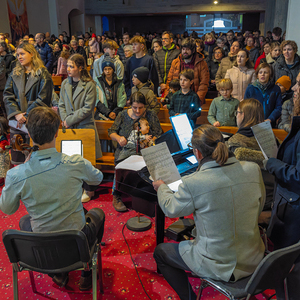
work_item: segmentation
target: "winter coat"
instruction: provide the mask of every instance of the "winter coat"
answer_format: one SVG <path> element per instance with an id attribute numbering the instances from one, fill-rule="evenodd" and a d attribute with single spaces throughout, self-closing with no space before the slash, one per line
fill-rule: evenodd
<path id="1" fill-rule="evenodd" d="M 290 99 L 285 101 L 282 106 L 281 119 L 281 120 L 278 126 L 279 129 L 283 129 L 287 132 L 289 133 L 291 129 L 292 120 L 293 116 L 293 111 L 294 107 L 293 98 Z"/>
<path id="2" fill-rule="evenodd" d="M 4 59 L 0 56 L 0 91 L 3 91 L 5 86 L 6 80 L 6 70 L 5 63 Z"/>
<path id="3" fill-rule="evenodd" d="M 173 45 L 168 49 L 164 47 L 153 54 L 155 65 L 158 73 L 159 83 L 159 84 L 166 83 L 169 71 L 171 67 L 172 61 L 178 57 L 180 53 L 180 50 L 176 48 L 175 44 L 171 44 Z"/>
<path id="4" fill-rule="evenodd" d="M 85 60 L 86 63 L 87 61 L 87 57 L 85 49 L 81 46 L 77 46 L 76 50 L 75 50 L 71 47 L 70 49 L 70 53 L 73 54 L 79 54 L 83 56 Z"/>
<path id="5" fill-rule="evenodd" d="M 208 60 L 207 63 L 209 71 L 210 76 L 210 80 L 215 80 L 217 72 L 219 68 L 221 62 L 216 60 L 217 59 L 210 59 L 212 60 Z"/>
<path id="6" fill-rule="evenodd" d="M 265 52 L 263 52 L 263 54 L 258 57 L 255 63 L 254 69 L 256 70 L 260 63 L 264 62 L 266 57 Z"/>
<path id="7" fill-rule="evenodd" d="M 88 129 L 88 128 L 96 130 L 95 131 L 96 155 L 96 159 L 100 158 L 102 155 L 100 143 L 98 134 L 96 128 L 94 118 L 94 111 L 97 93 L 96 92 L 96 84 L 92 81 L 85 82 L 80 79 L 73 95 L 72 92 L 72 79 L 73 78 L 69 77 L 62 82 L 60 93 L 59 108 L 60 117 L 62 121 L 66 121 L 69 128 L 83 129 L 84 128 Z"/>
<path id="8" fill-rule="evenodd" d="M 205 97 L 208 90 L 209 80 L 209 72 L 207 64 L 203 57 L 196 53 L 195 61 L 194 66 L 194 81 L 192 87 L 192 88 L 197 94 L 199 98 L 201 103 L 204 104 L 205 102 Z M 182 70 L 181 69 L 182 54 L 180 54 L 179 57 L 173 60 L 168 76 L 167 83 L 167 89 L 169 88 L 169 84 L 171 80 L 175 79 L 179 79 L 179 75 Z"/>
<path id="9" fill-rule="evenodd" d="M 119 112 L 123 110 L 123 109 L 126 104 L 126 99 L 127 99 L 123 82 L 114 75 L 112 83 L 109 89 L 113 100 L 108 102 L 105 91 L 109 88 L 103 76 L 98 77 L 97 82 L 97 94 L 96 107 L 97 109 L 95 115 L 95 119 L 98 120 L 102 119 L 99 113 L 103 114 L 105 117 L 109 118 L 109 113 L 114 112 L 117 116 Z"/>
<path id="10" fill-rule="evenodd" d="M 158 114 L 160 110 L 160 105 L 153 91 L 154 87 L 154 84 L 150 81 L 152 80 L 148 80 L 147 82 L 143 84 L 139 87 L 137 86 L 133 86 L 132 89 L 132 94 L 136 92 L 140 92 L 144 95 L 146 100 L 146 105 L 144 106 L 148 109 L 151 109 L 155 111 Z"/>
<path id="11" fill-rule="evenodd" d="M 15 65 L 15 63 L 13 64 L 14 61 L 16 61 L 16 59 L 14 55 L 10 54 L 6 54 L 5 56 L 1 56 L 4 58 L 6 69 L 6 77 L 7 79 L 10 74 L 12 70 Z"/>
<path id="12" fill-rule="evenodd" d="M 92 53 L 99 53 L 100 51 L 99 44 L 96 39 L 90 39 L 88 43 L 89 43 L 89 52 Z"/>
<path id="13" fill-rule="evenodd" d="M 249 51 L 245 48 L 243 49 L 249 52 L 249 60 L 254 64 L 255 64 L 257 59 L 259 56 L 259 49 L 255 47 L 249 50 L 251 51 Z"/>
<path id="14" fill-rule="evenodd" d="M 67 59 L 63 58 L 64 57 L 59 57 L 58 61 L 57 70 L 56 76 L 57 75 L 67 75 Z"/>
<path id="15" fill-rule="evenodd" d="M 286 64 L 284 56 L 282 55 L 278 58 L 276 62 L 273 66 L 274 74 L 274 82 L 275 82 L 281 77 L 285 75 L 290 77 L 291 81 L 291 87 L 293 87 L 296 83 L 296 78 L 299 73 L 300 69 L 300 59 L 298 55 L 296 54 L 295 53 L 294 64 L 290 69 L 289 69 Z"/>
<path id="16" fill-rule="evenodd" d="M 124 48 L 125 45 L 123 44 L 118 48 L 117 52 L 117 56 L 118 54 L 119 58 L 123 64 L 125 67 L 126 65 L 126 63 L 127 59 L 125 55 Z"/>
<path id="17" fill-rule="evenodd" d="M 188 267 L 199 276 L 228 282 L 234 274 L 234 281 L 251 275 L 264 256 L 265 247 L 260 236 L 258 225 L 258 217 L 264 205 L 265 197 L 265 191 L 260 169 L 257 165 L 251 162 L 240 162 L 234 157 L 230 157 L 222 167 L 214 161 L 206 157 L 200 163 L 199 170 L 190 175 L 182 177 L 182 182 L 179 186 L 178 192 L 174 193 L 166 184 L 162 184 L 158 189 L 157 193 L 159 205 L 166 216 L 173 218 L 188 216 L 193 213 L 195 224 L 193 234 L 196 239 L 179 242 L 179 254 Z"/>
<path id="18" fill-rule="evenodd" d="M 268 230 L 268 235 L 274 244 L 274 248 L 277 249 L 289 246 L 296 243 L 300 240 L 300 196 L 300 183 L 299 179 L 300 175 L 300 161 L 299 157 L 300 149 L 300 116 L 293 117 L 293 118 L 291 131 L 278 149 L 277 158 L 269 158 L 266 165 L 266 169 L 275 176 L 276 184 L 274 192 L 274 205 L 272 210 L 272 214 Z"/>
<path id="19" fill-rule="evenodd" d="M 101 76 L 103 72 L 102 67 L 102 63 L 105 58 L 110 57 L 106 54 L 104 55 L 103 55 L 98 59 L 95 62 L 94 60 L 93 69 L 93 80 L 96 81 L 98 77 L 100 77 Z M 115 72 L 118 78 L 122 80 L 124 76 L 124 67 L 121 61 L 120 60 L 118 55 L 117 54 L 114 58 L 110 58 L 114 63 L 115 68 Z"/>
<path id="20" fill-rule="evenodd" d="M 232 82 L 233 86 L 232 97 L 236 98 L 240 101 L 244 100 L 244 95 L 247 88 L 249 84 L 254 82 L 256 78 L 255 71 L 254 69 L 249 69 L 245 67 L 241 68 L 239 68 L 235 66 L 232 67 L 234 68 L 229 69 L 226 73 L 225 78 L 230 78 Z"/>
<path id="21" fill-rule="evenodd" d="M 22 71 L 20 76 L 16 75 L 12 72 L 7 81 L 5 87 L 3 98 L 5 105 L 7 115 L 7 119 L 10 119 L 16 115 L 21 113 L 26 112 L 25 118 L 28 114 L 33 108 L 41 106 L 46 106 L 51 107 L 51 101 L 52 97 L 53 85 L 52 79 L 49 73 L 46 68 L 40 68 L 33 77 L 31 73 L 25 86 L 25 73 L 26 72 Z"/>
<path id="22" fill-rule="evenodd" d="M 207 44 L 205 43 L 204 51 L 208 52 L 208 56 L 209 60 L 211 60 L 213 56 L 213 51 L 216 46 L 217 48 L 217 44 L 215 43 L 211 44 Z"/>
<path id="23" fill-rule="evenodd" d="M 219 80 L 224 79 L 226 74 L 227 70 L 232 68 L 234 63 L 236 60 L 236 55 L 231 56 L 229 52 L 229 55 L 226 57 L 225 57 L 222 59 L 215 77 L 216 82 L 217 81 L 221 81 Z"/>
<path id="24" fill-rule="evenodd" d="M 41 58 L 44 63 L 45 66 L 48 70 L 51 75 L 52 70 L 53 60 L 53 53 L 52 48 L 47 44 L 49 43 L 43 42 L 43 43 L 41 46 L 37 44 L 36 44 L 35 48 L 39 54 Z"/>
<path id="25" fill-rule="evenodd" d="M 61 51 L 56 51 L 58 52 L 53 52 L 53 63 L 52 74 L 57 74 L 57 69 L 58 61 L 60 57 L 61 53 Z"/>
<path id="26" fill-rule="evenodd" d="M 244 99 L 253 98 L 258 100 L 263 106 L 265 119 L 270 119 L 272 124 L 272 127 L 275 127 L 276 123 L 276 121 L 281 115 L 282 104 L 281 91 L 279 87 L 279 86 L 272 84 L 269 85 L 267 89 L 263 92 L 259 87 L 254 84 L 250 84 L 247 88 L 245 94 Z"/>

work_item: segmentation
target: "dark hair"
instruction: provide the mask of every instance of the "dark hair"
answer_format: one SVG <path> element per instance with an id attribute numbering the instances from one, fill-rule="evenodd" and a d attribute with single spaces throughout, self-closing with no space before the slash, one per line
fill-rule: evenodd
<path id="1" fill-rule="evenodd" d="M 3 47 L 5 52 L 8 52 L 8 47 L 6 43 L 7 42 L 2 41 L 4 42 L 0 42 L 0 46 L 2 46 Z"/>
<path id="2" fill-rule="evenodd" d="M 130 102 L 131 106 L 134 102 L 136 103 L 140 103 L 146 105 L 146 100 L 144 95 L 140 92 L 136 92 L 132 94 L 130 98 Z"/>
<path id="3" fill-rule="evenodd" d="M 215 53 L 215 51 L 220 50 L 224 58 L 225 54 L 225 53 L 224 49 L 218 46 L 213 49 L 213 53 Z"/>
<path id="4" fill-rule="evenodd" d="M 249 127 L 253 126 L 262 122 L 264 122 L 264 112 L 262 104 L 257 100 L 253 98 L 249 98 L 242 101 L 240 103 L 238 107 L 244 114 L 244 118 L 239 127 L 241 128 L 245 127 Z"/>
<path id="5" fill-rule="evenodd" d="M 27 121 L 26 126 L 31 137 L 34 143 L 41 145 L 46 144 L 44 143 L 49 143 L 53 140 L 56 133 L 59 127 L 60 123 L 60 119 L 57 113 L 55 112 L 51 108 L 42 106 L 44 107 L 37 107 L 33 109 L 29 112 Z"/>
<path id="6" fill-rule="evenodd" d="M 275 27 L 274 29 L 273 27 L 272 33 L 276 36 L 281 36 L 282 32 L 282 29 L 279 27 Z"/>
<path id="7" fill-rule="evenodd" d="M 162 47 L 162 43 L 161 39 L 153 39 L 152 45 L 152 49 L 154 47 L 154 43 L 156 43 L 161 47 Z"/>
<path id="8" fill-rule="evenodd" d="M 191 69 L 184 69 L 184 70 L 180 72 L 179 76 L 179 80 L 181 76 L 183 76 L 189 80 L 192 81 L 190 80 L 194 80 L 194 71 Z"/>
<path id="9" fill-rule="evenodd" d="M 67 59 L 73 62 L 76 66 L 76 67 L 80 69 L 80 79 L 85 82 L 93 81 L 92 80 L 92 79 L 88 71 L 87 72 L 85 60 L 83 56 L 79 54 L 73 54 Z"/>
<path id="10" fill-rule="evenodd" d="M 165 35 L 169 35 L 169 38 L 172 39 L 174 38 L 174 36 L 172 32 L 168 31 L 164 31 L 162 34 L 162 36 Z"/>
<path id="11" fill-rule="evenodd" d="M 122 37 L 124 37 L 126 35 L 130 37 L 129 33 L 128 32 L 124 32 L 126 33 L 123 33 Z"/>
<path id="12" fill-rule="evenodd" d="M 181 49 L 184 48 L 189 48 L 192 52 L 193 54 L 196 50 L 196 44 L 193 38 L 189 37 L 188 37 L 184 39 L 181 44 Z"/>
<path id="13" fill-rule="evenodd" d="M 169 86 L 171 88 L 177 91 L 178 89 L 179 91 L 181 87 L 180 86 L 180 80 L 178 79 L 174 79 L 170 81 Z"/>
<path id="14" fill-rule="evenodd" d="M 258 77 L 258 74 L 261 69 L 265 68 L 269 68 L 270 72 L 269 73 L 270 77 L 269 75 L 269 81 L 271 81 L 273 77 L 273 68 L 266 62 L 264 62 L 260 64 L 259 65 L 255 71 L 256 77 Z"/>
<path id="15" fill-rule="evenodd" d="M 226 33 L 232 33 L 234 36 L 234 31 L 232 30 L 230 30 Z"/>
<path id="16" fill-rule="evenodd" d="M 6 118 L 2 117 L 0 117 L 0 127 L 1 133 L 0 133 L 1 135 L 5 135 L 6 136 L 9 132 L 10 126 L 9 128 L 8 121 Z"/>
<path id="17" fill-rule="evenodd" d="M 193 147 L 199 150 L 203 157 L 203 158 L 208 157 L 212 157 L 221 167 L 227 160 L 229 155 L 227 146 L 225 144 L 224 139 L 220 130 L 213 126 L 208 124 L 206 124 L 199 127 L 194 130 L 191 142 Z"/>

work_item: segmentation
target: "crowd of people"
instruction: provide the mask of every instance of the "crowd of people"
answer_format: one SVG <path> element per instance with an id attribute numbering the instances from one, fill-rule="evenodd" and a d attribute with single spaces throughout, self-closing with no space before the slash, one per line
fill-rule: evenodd
<path id="1" fill-rule="evenodd" d="M 20 198 L 25 203 L 29 214 L 19 225 L 23 230 L 43 231 L 56 230 L 61 216 L 56 206 L 45 215 L 34 208 L 34 201 L 46 201 L 39 193 L 33 178 L 39 174 L 38 168 L 51 173 L 58 166 L 65 178 L 60 182 L 66 186 L 75 185 L 74 203 L 65 208 L 67 228 L 76 214 L 81 216 L 74 228 L 84 231 L 89 237 L 90 244 L 96 236 L 101 241 L 104 223 L 104 214 L 101 210 L 91 213 L 94 217 L 89 219 L 92 225 L 85 225 L 81 202 L 90 201 L 103 175 L 81 158 L 68 158 L 53 152 L 59 123 L 65 128 L 90 128 L 95 130 L 96 158 L 102 158 L 101 147 L 94 120 L 114 120 L 108 133 L 115 145 L 115 165 L 133 154 L 140 148 L 151 147 L 162 133 L 158 115 L 161 105 L 169 110 L 170 116 L 186 113 L 195 128 L 208 94 L 214 95 L 207 117 L 209 124 L 195 129 L 191 143 L 193 151 L 199 163 L 198 171 L 185 179 L 175 195 L 160 179 L 154 183 L 160 205 L 167 216 L 178 217 L 194 213 L 197 232 L 195 240 L 176 245 L 160 245 L 154 255 L 159 268 L 181 299 L 196 299 L 183 269 L 192 271 L 199 275 L 227 281 L 235 281 L 252 273 L 264 255 L 257 224 L 269 225 L 270 235 L 276 250 L 299 241 L 299 179 L 298 153 L 300 106 L 300 64 L 297 43 L 287 39 L 278 26 L 264 36 L 258 31 L 216 33 L 212 31 L 200 37 L 195 31 L 189 36 L 187 32 L 175 35 L 169 31 L 145 35 L 137 33 L 133 36 L 125 32 L 120 39 L 115 33 L 98 36 L 87 32 L 83 35 L 69 38 L 65 31 L 57 37 L 48 33 L 25 36 L 13 46 L 8 34 L 0 33 L 0 159 L 0 184 L 5 185 L 0 201 L 0 209 L 7 213 L 14 213 L 18 208 Z M 279 148 L 278 157 L 265 160 L 250 127 L 265 121 L 270 122 L 272 128 L 279 128 L 291 133 Z M 39 150 L 30 157 L 9 148 L 9 135 L 19 134 L 28 144 L 30 136 Z M 291 273 L 288 285 L 291 300 L 298 297 L 298 288 L 293 283 L 300 275 L 300 269 L 297 265 Z M 219 130 L 219 126 L 238 126 L 238 132 L 226 144 Z M 118 213 L 127 211 L 119 191 L 113 189 L 113 206 Z M 81 289 L 85 290 L 91 287 L 91 273 L 82 273 Z M 56 274 L 52 280 L 62 287 L 67 283 L 68 274 Z M 58 97 L 53 85 L 52 76 L 62 76 L 63 80 Z M 10 164 L 21 165 L 8 172 Z M 75 172 L 74 177 L 68 178 L 66 171 Z M 223 249 L 226 242 L 228 251 L 225 258 Z M 44 178 L 39 177 L 38 185 L 42 187 Z M 52 213 L 58 221 L 48 220 Z M 85 168 L 82 177 L 77 168 Z M 278 299 L 282 299 L 282 291 L 278 289 Z M 242 246 L 248 250 L 234 251 Z M 247 240 L 241 236 L 247 231 Z M 219 240 L 219 246 L 210 240 Z M 7 152 L 11 150 L 11 162 Z M 49 164 L 40 162 L 49 159 Z M 212 223 L 218 216 L 220 221 Z"/>

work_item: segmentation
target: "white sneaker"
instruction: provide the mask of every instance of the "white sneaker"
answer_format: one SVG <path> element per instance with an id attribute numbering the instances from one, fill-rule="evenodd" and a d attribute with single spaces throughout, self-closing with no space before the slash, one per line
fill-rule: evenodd
<path id="1" fill-rule="evenodd" d="M 92 199 L 90 197 L 84 189 L 81 199 L 81 202 L 84 203 L 88 202 Z"/>

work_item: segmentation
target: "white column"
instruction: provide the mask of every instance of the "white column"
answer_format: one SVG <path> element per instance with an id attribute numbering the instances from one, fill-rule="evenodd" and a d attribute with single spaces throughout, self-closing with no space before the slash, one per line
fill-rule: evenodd
<path id="1" fill-rule="evenodd" d="M 49 13 L 50 25 L 50 34 L 55 34 L 53 35 L 58 36 L 59 32 L 58 23 L 57 8 L 56 4 L 56 0 L 48 0 Z"/>
<path id="2" fill-rule="evenodd" d="M 297 43 L 298 47 L 298 51 L 299 53 L 300 44 L 299 25 L 300 21 L 299 21 L 300 1 L 298 0 L 289 0 L 288 14 L 287 17 L 286 36 L 286 40 L 293 40 Z"/>

